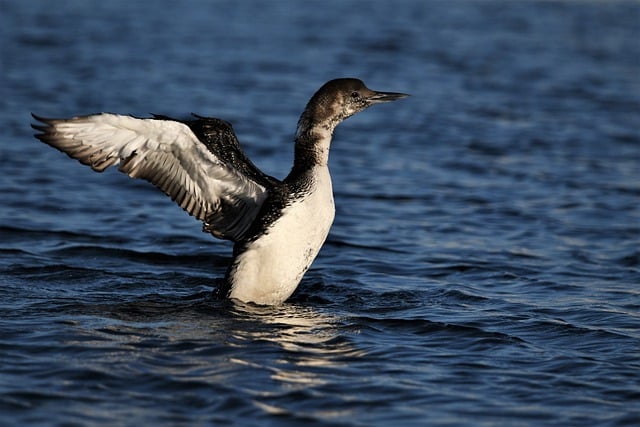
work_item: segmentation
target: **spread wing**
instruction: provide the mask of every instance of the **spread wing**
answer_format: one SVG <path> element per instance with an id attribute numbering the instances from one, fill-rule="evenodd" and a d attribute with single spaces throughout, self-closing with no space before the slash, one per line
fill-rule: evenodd
<path id="1" fill-rule="evenodd" d="M 264 174 L 251 163 L 241 149 L 230 124 L 218 119 L 199 117 L 195 120 L 182 122 L 161 116 L 145 119 L 128 116 L 103 113 L 66 119 L 46 119 L 33 116 L 44 125 L 31 125 L 41 133 L 35 135 L 38 139 L 89 166 L 95 171 L 100 172 L 113 165 L 119 165 L 119 170 L 131 177 L 145 179 L 159 188 L 190 214 L 204 222 L 204 230 L 219 238 L 237 241 L 242 239 L 256 216 L 269 191 L 278 181 Z"/>

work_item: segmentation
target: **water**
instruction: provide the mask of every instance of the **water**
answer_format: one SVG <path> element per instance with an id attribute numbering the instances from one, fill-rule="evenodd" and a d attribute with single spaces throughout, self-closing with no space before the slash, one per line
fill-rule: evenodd
<path id="1" fill-rule="evenodd" d="M 0 425 L 144 425 L 543 426 L 628 426 L 640 422 L 640 72 L 640 3 L 619 1 L 483 2 L 183 2 L 13 1 L 1 1 L 0 192 Z M 260 308 L 220 303 L 210 297 L 215 278 L 224 275 L 231 247 L 200 232 L 200 225 L 151 186 L 115 172 L 96 174 L 32 138 L 29 112 L 53 117 L 107 111 L 146 116 L 151 112 L 179 116 L 193 112 L 230 119 L 248 153 L 266 173 L 282 178 L 291 166 L 294 125 L 309 96 L 327 79 L 344 76 L 360 76 L 374 89 L 412 93 L 411 99 L 374 107 L 338 127 L 330 156 L 338 215 L 327 243 L 291 301 L 278 308 Z"/>

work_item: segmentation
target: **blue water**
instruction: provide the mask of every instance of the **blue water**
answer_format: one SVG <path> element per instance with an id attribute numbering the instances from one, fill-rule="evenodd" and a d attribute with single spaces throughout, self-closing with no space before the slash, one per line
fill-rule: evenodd
<path id="1" fill-rule="evenodd" d="M 628 1 L 396 1 L 392 2 L 286 1 L 4 1 L 0 1 L 1 96 L 0 108 L 0 425 L 155 425 L 496 426 L 640 426 L 640 3 Z M 291 301 L 277 308 L 261 308 L 222 303 L 210 297 L 216 279 L 224 274 L 232 247 L 199 231 L 201 225 L 151 186 L 111 170 L 99 175 L 32 138 L 30 113 L 58 117 L 107 111 L 144 116 L 153 113 L 184 116 L 192 112 L 231 120 L 246 151 L 265 172 L 283 178 L 291 167 L 294 124 L 311 94 L 328 79 L 345 76 L 361 77 L 372 89 L 412 93 L 412 98 L 372 108 L 338 126 L 330 158 L 338 213 L 328 241 Z"/>

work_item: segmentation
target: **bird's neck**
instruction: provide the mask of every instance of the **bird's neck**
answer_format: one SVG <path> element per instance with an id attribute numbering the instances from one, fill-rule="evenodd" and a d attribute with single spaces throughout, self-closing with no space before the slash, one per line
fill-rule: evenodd
<path id="1" fill-rule="evenodd" d="M 294 160 L 293 170 L 300 172 L 311 169 L 318 166 L 325 167 L 328 165 L 329 154 L 332 137 L 335 126 L 330 123 L 326 123 L 316 122 L 309 120 L 303 115 L 299 121 L 296 134 Z"/>

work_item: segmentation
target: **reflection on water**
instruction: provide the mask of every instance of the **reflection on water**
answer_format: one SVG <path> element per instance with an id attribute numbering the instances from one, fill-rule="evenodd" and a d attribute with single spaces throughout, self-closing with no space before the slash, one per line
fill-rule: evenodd
<path id="1" fill-rule="evenodd" d="M 236 325 L 245 325 L 241 328 L 232 327 L 234 342 L 246 344 L 261 341 L 275 344 L 283 350 L 273 364 L 260 362 L 262 367 L 271 371 L 271 378 L 288 384 L 290 388 L 304 388 L 310 385 L 320 385 L 326 382 L 315 368 L 324 368 L 342 366 L 348 359 L 364 356 L 365 352 L 356 348 L 353 344 L 338 333 L 340 318 L 334 315 L 323 313 L 313 308 L 291 304 L 278 307 L 266 307 L 244 304 L 236 304 L 231 312 L 236 318 Z M 242 358 L 235 358 L 234 362 L 239 364 L 254 363 Z"/>
<path id="2" fill-rule="evenodd" d="M 290 304 L 278 307 L 264 307 L 247 304 L 236 304 L 231 311 L 236 325 L 231 328 L 233 344 L 244 348 L 248 352 L 240 351 L 229 361 L 241 367 L 249 367 L 253 370 L 268 372 L 269 377 L 278 387 L 268 386 L 256 382 L 246 387 L 245 391 L 253 397 L 252 403 L 266 413 L 274 415 L 285 415 L 291 412 L 286 405 L 279 405 L 280 394 L 305 396 L 312 394 L 314 389 L 329 386 L 334 380 L 336 370 L 347 369 L 349 362 L 366 355 L 365 351 L 359 349 L 339 331 L 342 320 L 335 315 L 324 313 L 311 307 Z M 301 410 L 308 415 L 325 419 L 348 416 L 354 409 L 344 409 L 340 410 L 326 406 L 321 405 Z M 277 349 L 268 357 L 263 353 L 256 357 L 251 350 L 257 342 L 261 343 L 260 348 L 271 347 Z"/>
<path id="3" fill-rule="evenodd" d="M 122 379 L 143 374 L 164 382 L 170 382 L 172 387 L 189 382 L 199 383 L 201 387 L 224 387 L 232 383 L 238 385 L 257 407 L 270 413 L 277 413 L 285 410 L 264 401 L 284 393 L 307 393 L 315 387 L 325 386 L 331 379 L 327 374 L 366 354 L 363 350 L 357 348 L 339 328 L 343 325 L 341 317 L 307 306 L 289 304 L 277 307 L 265 307 L 248 304 L 215 301 L 207 296 L 179 300 L 156 296 L 153 301 L 129 301 L 121 304 L 75 307 L 85 316 L 67 322 L 71 338 L 65 340 L 65 346 L 89 349 L 95 354 L 82 362 L 83 368 L 90 371 L 108 373 Z M 86 315 L 92 312 L 96 317 Z"/>

